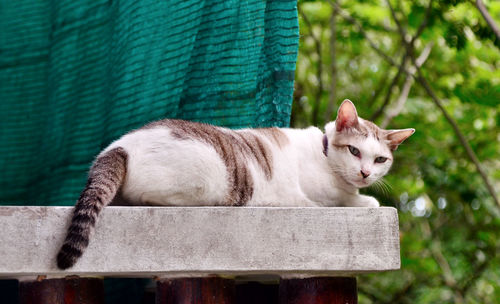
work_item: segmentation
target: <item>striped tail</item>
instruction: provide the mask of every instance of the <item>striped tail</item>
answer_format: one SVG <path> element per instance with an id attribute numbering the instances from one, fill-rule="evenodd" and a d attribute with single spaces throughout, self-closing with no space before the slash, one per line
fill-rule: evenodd
<path id="1" fill-rule="evenodd" d="M 74 209 L 73 217 L 64 242 L 57 256 L 57 264 L 60 269 L 66 269 L 72 266 L 83 253 L 88 245 L 90 235 L 95 225 L 98 216 L 101 210 L 113 200 L 125 177 L 127 168 L 127 153 L 123 148 L 119 147 L 109 151 L 97 158 L 90 170 L 87 185 L 80 196 Z"/>

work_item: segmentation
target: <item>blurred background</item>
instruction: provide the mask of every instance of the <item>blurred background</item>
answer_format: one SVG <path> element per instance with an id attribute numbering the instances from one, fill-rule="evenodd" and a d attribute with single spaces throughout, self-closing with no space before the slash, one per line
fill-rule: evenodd
<path id="1" fill-rule="evenodd" d="M 235 128 L 246 127 L 323 125 L 335 118 L 337 108 L 346 97 L 356 104 L 359 115 L 386 128 L 415 128 L 416 132 L 395 153 L 394 165 L 383 186 L 362 190 L 399 210 L 402 266 L 401 271 L 359 276 L 359 303 L 500 303 L 500 132 L 500 1 L 430 0 L 348 0 L 297 1 L 293 0 L 155 1 L 62 0 L 54 1 L 0 1 L 0 205 L 73 205 L 85 183 L 88 167 L 97 153 L 120 135 L 153 120 L 169 117 L 208 122 Z M 107 303 L 136 303 L 142 297 L 144 281 L 108 280 Z M 6 303 L 7 292 L 17 296 L 17 282 L 0 282 L 1 303 Z"/>
<path id="2" fill-rule="evenodd" d="M 397 207 L 400 219 L 402 268 L 397 272 L 360 276 L 359 281 L 360 303 L 500 303 L 500 207 L 498 200 L 500 185 L 500 41 L 494 25 L 500 26 L 500 1 L 402 1 L 341 1 L 298 1 L 300 37 L 291 126 L 321 125 L 335 118 L 337 108 L 345 97 L 356 103 L 359 115 L 386 128 L 415 128 L 416 132 L 395 153 L 394 167 L 385 179 L 386 186 L 363 191 L 377 197 L 383 205 Z M 485 18 L 481 12 L 485 7 L 488 13 Z M 487 18 L 494 21 L 488 25 Z"/>

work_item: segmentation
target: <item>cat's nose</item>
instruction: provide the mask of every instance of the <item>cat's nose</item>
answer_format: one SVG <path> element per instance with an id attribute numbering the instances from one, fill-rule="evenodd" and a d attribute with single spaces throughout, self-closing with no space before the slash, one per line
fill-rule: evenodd
<path id="1" fill-rule="evenodd" d="M 363 178 L 367 178 L 370 174 L 370 172 L 369 171 L 365 171 L 361 170 L 360 172 L 363 177 Z"/>

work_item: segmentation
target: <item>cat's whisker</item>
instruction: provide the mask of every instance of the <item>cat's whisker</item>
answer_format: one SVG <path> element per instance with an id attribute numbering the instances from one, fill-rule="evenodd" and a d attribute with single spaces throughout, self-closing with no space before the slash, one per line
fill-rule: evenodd
<path id="1" fill-rule="evenodd" d="M 383 179 L 380 180 L 380 181 L 384 188 L 386 192 L 386 195 L 389 195 L 390 191 L 391 193 L 392 187 L 392 186 Z"/>
<path id="2" fill-rule="evenodd" d="M 384 179 L 380 179 L 373 183 L 372 186 L 375 191 L 385 196 L 386 196 L 390 193 L 390 189 L 392 188 Z"/>
<path id="3" fill-rule="evenodd" d="M 381 191 L 384 195 L 387 195 L 389 192 L 387 185 L 385 184 L 383 180 L 379 180 L 378 183 L 378 185 Z"/>

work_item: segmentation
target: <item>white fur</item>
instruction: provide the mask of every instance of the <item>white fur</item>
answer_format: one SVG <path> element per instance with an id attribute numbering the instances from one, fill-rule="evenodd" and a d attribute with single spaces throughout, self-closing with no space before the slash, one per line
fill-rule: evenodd
<path id="1" fill-rule="evenodd" d="M 125 149 L 128 155 L 127 174 L 121 190 L 122 197 L 129 201 L 137 204 L 156 205 L 177 205 L 181 206 L 202 205 L 215 205 L 223 201 L 228 186 L 226 181 L 227 173 L 224 163 L 212 146 L 199 141 L 178 140 L 170 135 L 170 130 L 164 127 L 140 130 L 128 134 L 111 144 L 103 153 L 115 147 L 121 147 Z"/>
<path id="2" fill-rule="evenodd" d="M 273 163 L 273 177 L 268 181 L 256 162 L 249 158 L 247 163 L 254 182 L 254 193 L 247 206 L 344 206 L 375 207 L 380 206 L 376 199 L 359 194 L 358 188 L 368 186 L 386 174 L 392 164 L 392 155 L 387 145 L 371 137 L 365 139 L 353 138 L 351 145 L 356 146 L 362 153 L 361 159 L 356 158 L 346 149 L 335 149 L 329 146 L 328 157 L 323 154 L 323 132 L 313 126 L 307 129 L 280 129 L 288 136 L 289 143 L 280 148 L 255 131 L 271 148 Z M 121 196 L 134 204 L 191 206 L 196 205 L 216 205 L 222 203 L 228 190 L 226 165 L 212 146 L 197 140 L 181 140 L 174 138 L 167 127 L 158 126 L 154 128 L 138 130 L 124 136 L 110 145 L 103 153 L 115 147 L 123 147 L 128 154 L 127 175 L 121 189 Z M 326 133 L 330 142 L 336 137 L 335 123 L 331 123 L 326 126 Z M 373 159 L 379 156 L 391 157 L 385 164 L 376 164 Z M 370 176 L 364 180 L 359 170 L 370 171 Z"/>

